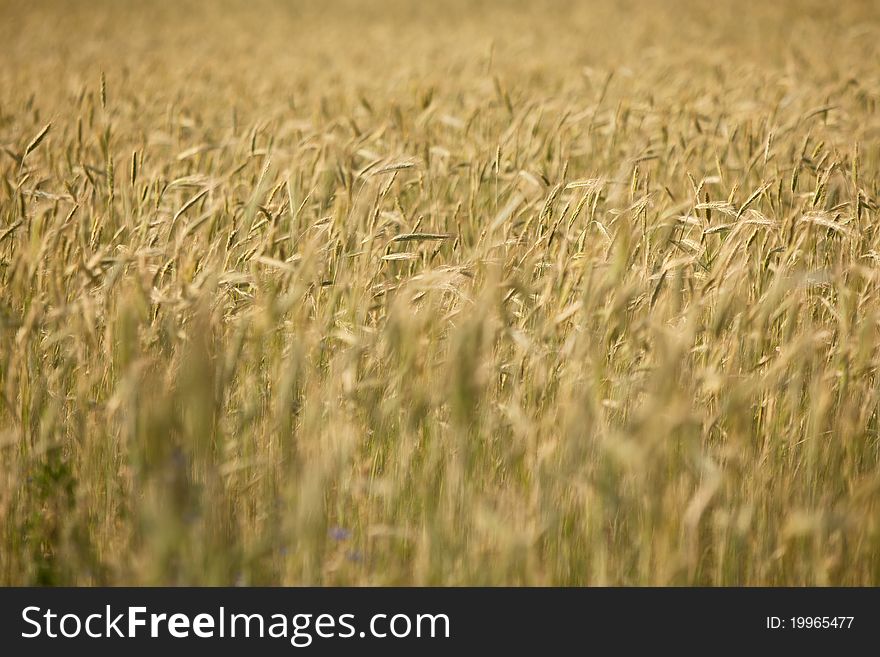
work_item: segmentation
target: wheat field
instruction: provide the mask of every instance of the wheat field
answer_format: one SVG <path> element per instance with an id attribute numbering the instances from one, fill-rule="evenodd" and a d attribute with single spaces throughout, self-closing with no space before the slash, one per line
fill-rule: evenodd
<path id="1" fill-rule="evenodd" d="M 512 1 L 147 2 L 0 0 L 0 579 L 4 585 L 878 585 L 880 581 L 880 9 L 876 2 Z"/>

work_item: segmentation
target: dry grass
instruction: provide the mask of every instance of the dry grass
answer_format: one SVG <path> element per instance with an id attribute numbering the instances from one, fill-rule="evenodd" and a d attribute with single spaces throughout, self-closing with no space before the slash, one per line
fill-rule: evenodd
<path id="1" fill-rule="evenodd" d="M 0 80 L 0 582 L 7 584 L 880 584 L 880 460 L 877 369 L 880 364 L 880 10 L 874 2 L 446 2 L 236 3 L 4 2 Z"/>

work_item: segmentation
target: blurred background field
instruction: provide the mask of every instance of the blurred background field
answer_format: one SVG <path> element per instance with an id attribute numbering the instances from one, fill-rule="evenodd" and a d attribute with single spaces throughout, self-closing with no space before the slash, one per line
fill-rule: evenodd
<path id="1" fill-rule="evenodd" d="M 1 584 L 710 585 L 875 585 L 880 583 L 880 348 L 880 6 L 875 2 L 519 1 L 61 2 L 0 0 L 0 557 Z"/>

